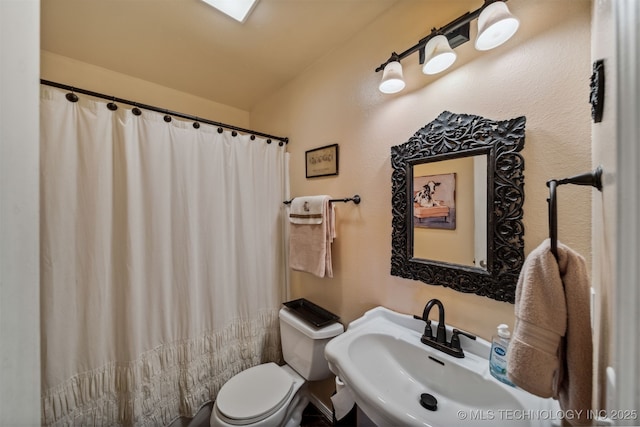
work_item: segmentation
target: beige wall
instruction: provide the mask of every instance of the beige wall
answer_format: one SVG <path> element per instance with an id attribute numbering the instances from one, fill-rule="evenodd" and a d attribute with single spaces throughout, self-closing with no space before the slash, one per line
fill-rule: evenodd
<path id="1" fill-rule="evenodd" d="M 505 322 L 513 326 L 513 305 L 390 276 L 391 230 L 391 180 L 390 147 L 407 141 L 410 136 L 444 110 L 480 115 L 497 121 L 526 115 L 524 223 L 525 227 L 525 253 L 529 252 L 548 236 L 546 181 L 591 170 L 591 135 L 589 98 L 590 56 L 590 1 L 510 0 L 509 7 L 522 21 L 521 29 L 512 40 L 498 49 L 480 55 L 469 42 L 457 49 L 460 64 L 438 77 L 429 79 L 418 71 L 417 54 L 404 62 L 407 89 L 396 95 L 383 95 L 376 89 L 381 75 L 373 71 L 391 52 L 405 50 L 426 34 L 428 28 L 449 22 L 426 22 L 432 2 L 401 1 L 350 41 L 316 63 L 309 70 L 252 111 L 251 126 L 291 137 L 291 195 L 330 194 L 338 198 L 360 193 L 363 203 L 338 205 L 338 237 L 333 246 L 335 277 L 331 279 L 320 279 L 301 272 L 291 272 L 292 297 L 307 297 L 340 315 L 347 323 L 374 306 L 382 305 L 404 313 L 420 313 L 428 299 L 439 298 L 444 302 L 447 322 L 488 339 L 499 323 Z M 559 189 L 559 239 L 591 259 L 591 190 L 580 187 Z M 304 151 L 331 143 L 340 143 L 340 176 L 305 180 Z"/>
<path id="2" fill-rule="evenodd" d="M 489 340 L 498 323 L 506 323 L 513 327 L 513 305 L 395 277 L 390 276 L 391 230 L 391 180 L 390 147 L 407 141 L 410 136 L 445 110 L 480 115 L 498 121 L 526 115 L 524 224 L 526 254 L 548 237 L 547 180 L 577 174 L 591 169 L 591 135 L 589 98 L 590 56 L 590 1 L 510 0 L 509 7 L 521 20 L 521 29 L 510 42 L 490 52 L 478 53 L 470 42 L 457 48 L 458 62 L 451 70 L 433 78 L 421 75 L 415 54 L 403 62 L 407 88 L 398 95 L 383 95 L 376 89 L 381 75 L 372 71 L 394 51 L 401 51 L 415 44 L 431 27 L 445 24 L 448 20 L 427 23 L 424 18 L 438 14 L 431 2 L 401 1 L 351 40 L 319 61 L 305 73 L 251 111 L 251 126 L 290 137 L 291 195 L 330 194 L 337 198 L 359 193 L 363 199 L 360 205 L 347 204 L 338 206 L 338 237 L 333 246 L 334 279 L 320 279 L 305 273 L 291 272 L 291 297 L 305 297 L 340 315 L 345 324 L 360 316 L 367 309 L 380 305 L 405 313 L 420 313 L 428 299 L 439 298 L 446 307 L 446 322 Z M 558 206 L 559 239 L 584 255 L 590 264 L 591 258 L 591 189 L 560 188 Z M 304 179 L 304 151 L 331 143 L 340 143 L 340 176 L 320 179 Z M 332 385 L 327 381 L 311 389 L 327 404 Z"/>
<path id="3" fill-rule="evenodd" d="M 41 51 L 40 60 L 40 78 L 103 94 L 199 117 L 243 128 L 247 128 L 249 124 L 249 112 L 175 90 L 147 81 L 136 78 L 46 51 Z"/>

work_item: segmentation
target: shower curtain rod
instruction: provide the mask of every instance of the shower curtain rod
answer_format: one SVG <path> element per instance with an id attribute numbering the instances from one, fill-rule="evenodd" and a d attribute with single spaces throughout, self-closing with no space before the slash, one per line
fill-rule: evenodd
<path id="1" fill-rule="evenodd" d="M 289 140 L 287 137 L 282 137 L 271 135 L 218 122 L 191 115 L 181 113 L 124 99 L 95 92 L 43 79 L 39 83 L 46 85 L 75 92 L 116 102 L 130 105 L 136 107 L 169 115 L 185 119 L 194 121 L 194 128 L 196 123 L 203 123 L 231 130 L 276 140 L 280 141 L 280 145 L 288 144 Z"/>

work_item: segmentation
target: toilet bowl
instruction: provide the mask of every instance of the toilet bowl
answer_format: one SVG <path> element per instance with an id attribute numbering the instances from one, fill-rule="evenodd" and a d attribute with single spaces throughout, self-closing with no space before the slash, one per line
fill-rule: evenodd
<path id="1" fill-rule="evenodd" d="M 287 427 L 299 426 L 302 414 L 309 401 L 307 382 L 327 378 L 332 375 L 324 358 L 324 348 L 327 342 L 344 331 L 342 324 L 334 323 L 320 328 L 310 325 L 296 315 L 293 311 L 284 306 L 279 314 L 283 355 L 286 365 L 280 366 L 272 362 L 255 366 L 239 373 L 230 379 L 220 390 L 215 400 L 210 421 L 212 427 L 252 426 Z"/>

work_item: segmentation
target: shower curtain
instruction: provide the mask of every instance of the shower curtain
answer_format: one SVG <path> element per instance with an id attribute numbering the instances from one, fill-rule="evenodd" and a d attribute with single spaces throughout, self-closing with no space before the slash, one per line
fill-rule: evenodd
<path id="1" fill-rule="evenodd" d="M 138 117 L 122 105 L 114 112 L 107 108 L 107 102 L 83 96 L 75 104 L 65 98 L 66 91 L 42 86 L 41 91 L 41 250 L 42 418 L 43 425 L 167 425 L 179 415 L 192 416 L 204 402 L 213 400 L 224 382 L 238 372 L 259 363 L 281 360 L 277 315 L 285 282 L 282 202 L 287 194 L 285 147 L 261 138 L 232 134 L 204 124 L 196 130 L 190 122 L 175 119 L 165 123 L 162 114 L 145 111 Z"/>

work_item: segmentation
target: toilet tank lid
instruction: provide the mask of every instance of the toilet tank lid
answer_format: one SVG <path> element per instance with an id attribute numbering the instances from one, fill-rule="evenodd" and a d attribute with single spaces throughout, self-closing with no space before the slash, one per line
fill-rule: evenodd
<path id="1" fill-rule="evenodd" d="M 300 298 L 295 300 L 284 302 L 283 305 L 292 310 L 299 317 L 316 327 L 322 327 L 339 321 L 339 316 L 304 298 Z"/>
<path id="2" fill-rule="evenodd" d="M 321 327 L 315 327 L 306 322 L 296 315 L 294 311 L 284 306 L 279 313 L 279 318 L 286 323 L 305 334 L 312 339 L 323 339 L 332 338 L 344 332 L 344 326 L 340 323 L 334 323 Z"/>

